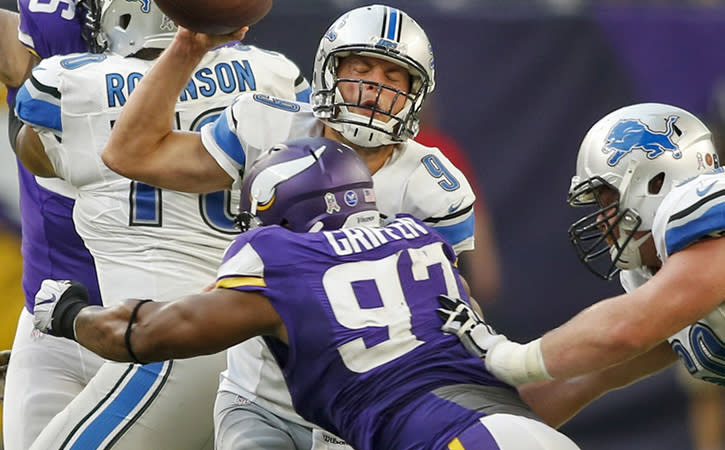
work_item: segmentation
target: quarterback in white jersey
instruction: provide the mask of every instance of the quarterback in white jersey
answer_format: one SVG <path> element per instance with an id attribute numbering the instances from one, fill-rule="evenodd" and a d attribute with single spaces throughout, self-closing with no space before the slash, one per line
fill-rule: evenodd
<path id="1" fill-rule="evenodd" d="M 20 160 L 37 159 L 44 163 L 33 166 L 44 176 L 59 176 L 78 190 L 74 211 L 74 224 L 94 258 L 102 297 L 108 302 L 126 297 L 154 297 L 169 300 L 187 291 L 199 291 L 215 279 L 215 268 L 236 230 L 234 226 L 235 200 L 227 190 L 199 195 L 165 190 L 125 178 L 105 167 L 99 155 L 126 100 L 154 61 L 132 56 L 140 52 L 158 52 L 171 41 L 175 27 L 152 3 L 109 0 L 97 4 L 102 38 L 107 39 L 110 52 L 66 55 L 43 60 L 17 95 L 16 115 L 35 130 L 26 132 L 19 150 Z M 201 358 L 144 365 L 105 363 L 86 387 L 43 431 L 32 447 L 45 450 L 59 447 L 95 448 L 112 445 L 116 448 L 213 448 L 212 409 L 220 372 L 227 366 L 224 352 Z M 309 97 L 309 86 L 297 67 L 282 55 L 248 46 L 226 46 L 207 54 L 190 76 L 175 105 L 174 126 L 180 130 L 196 130 L 215 119 L 240 91 L 265 91 L 291 100 Z M 130 15 L 130 25 L 122 31 L 113 25 L 123 13 Z"/>
<path id="2" fill-rule="evenodd" d="M 725 384 L 725 283 L 721 274 L 725 261 L 725 178 L 709 131 L 703 123 L 689 112 L 670 105 L 647 103 L 624 107 L 609 114 L 594 125 L 583 140 L 569 194 L 570 205 L 593 207 L 593 211 L 572 225 L 569 233 L 582 261 L 595 273 L 609 280 L 621 270 L 620 278 L 626 294 L 604 300 L 583 311 L 562 326 L 527 344 L 521 345 L 487 332 L 482 323 L 462 329 L 451 326 L 447 331 L 457 331 L 474 351 L 485 357 L 487 367 L 504 380 L 516 385 L 547 379 L 565 380 L 579 376 L 571 382 L 551 382 L 554 391 L 567 388 L 567 395 L 553 398 L 549 407 L 559 423 L 585 404 L 607 390 L 625 385 L 665 367 L 680 358 L 692 376 L 721 385 Z M 457 303 L 447 307 L 454 314 Z"/>
<path id="3" fill-rule="evenodd" d="M 177 73 L 202 57 L 205 51 L 225 41 L 230 36 L 211 36 L 180 29 L 175 39 L 137 88 L 139 94 L 130 99 L 103 152 L 104 163 L 127 177 L 182 190 L 201 192 L 239 185 L 243 172 L 260 153 L 281 142 L 294 138 L 323 136 L 351 146 L 365 161 L 373 177 L 378 205 L 383 214 L 410 213 L 434 227 L 459 251 L 473 249 L 473 204 L 475 197 L 465 177 L 437 149 L 427 148 L 413 141 L 419 127 L 419 113 L 426 97 L 434 88 L 434 60 L 431 46 L 423 29 L 405 13 L 393 7 L 374 5 L 351 10 L 333 23 L 321 40 L 315 61 L 311 106 L 262 94 L 244 93 L 213 124 L 206 125 L 198 135 L 180 135 L 166 125 L 172 112 L 170 100 L 176 97 L 183 87 L 182 83 L 161 85 L 161 80 L 180 79 Z M 317 442 L 311 443 L 309 430 L 301 432 L 294 424 L 306 424 L 294 411 L 279 367 L 261 340 L 246 343 L 230 352 L 230 368 L 221 383 L 220 391 L 240 394 L 236 404 L 216 403 L 217 447 L 222 448 L 299 448 L 344 446 L 333 437 L 316 433 Z M 261 407 L 277 416 L 258 411 L 262 419 L 231 420 L 228 412 L 246 407 Z M 139 126 L 142 118 L 155 121 L 150 128 Z M 194 174 L 181 179 L 172 175 L 176 172 Z M 331 210 L 340 206 L 330 202 Z M 274 428 L 285 429 L 276 435 Z M 186 155 L 193 155 L 193 165 Z M 231 428 L 225 421 L 234 422 Z"/>

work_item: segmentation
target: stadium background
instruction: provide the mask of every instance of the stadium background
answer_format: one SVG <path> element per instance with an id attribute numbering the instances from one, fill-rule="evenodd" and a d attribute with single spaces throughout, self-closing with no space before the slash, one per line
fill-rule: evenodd
<path id="1" fill-rule="evenodd" d="M 456 138 L 467 152 L 493 219 L 499 248 L 503 278 L 500 298 L 485 310 L 497 328 L 514 339 L 528 340 L 559 324 L 598 299 L 620 292 L 617 284 L 597 280 L 578 262 L 565 233 L 579 213 L 564 203 L 579 143 L 585 132 L 602 115 L 627 103 L 657 101 L 679 105 L 709 120 L 716 129 L 722 125 L 715 90 L 725 75 L 725 6 L 719 2 L 655 1 L 501 0 L 389 0 L 388 4 L 407 10 L 428 31 L 437 60 L 436 100 L 441 128 Z M 584 450 L 627 449 L 690 449 L 686 396 L 672 369 L 650 379 L 599 399 L 563 428 Z M 311 78 L 313 57 L 320 35 L 343 10 L 370 3 L 356 0 L 276 0 L 273 11 L 249 33 L 246 42 L 287 54 Z M 7 279 L 0 322 L 0 347 L 9 348 L 21 297 L 17 286 L 18 240 L 11 238 L 0 243 L 7 257 L 0 260 Z M 0 136 L 0 191 L 4 198 L 3 217 L 17 218 L 17 189 L 13 186 L 15 167 L 5 135 L 6 110 L 2 109 Z M 11 234 L 18 231 L 11 225 L 3 227 Z M 13 8 L 12 1 L 0 5 Z"/>

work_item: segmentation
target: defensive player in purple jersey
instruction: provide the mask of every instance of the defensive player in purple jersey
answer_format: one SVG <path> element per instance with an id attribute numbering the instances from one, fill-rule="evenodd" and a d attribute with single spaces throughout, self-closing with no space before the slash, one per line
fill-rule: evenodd
<path id="1" fill-rule="evenodd" d="M 215 121 L 192 133 L 171 129 L 172 107 L 194 66 L 209 49 L 239 35 L 212 36 L 179 29 L 172 43 L 135 88 L 113 128 L 103 153 L 103 161 L 113 170 L 129 178 L 165 188 L 200 193 L 237 186 L 258 155 L 279 142 L 307 136 L 326 137 L 353 147 L 367 164 L 372 174 L 379 212 L 389 218 L 404 212 L 424 221 L 444 236 L 457 252 L 474 249 L 474 193 L 464 175 L 436 148 L 423 146 L 414 140 L 418 130 L 420 113 L 435 84 L 435 61 L 431 43 L 423 28 L 411 16 L 394 7 L 377 4 L 352 9 L 335 20 L 321 37 L 314 61 L 311 103 L 293 102 L 254 93 L 241 93 Z M 240 398 L 227 405 L 233 409 L 245 405 L 250 416 L 241 421 L 248 427 L 240 442 L 227 444 L 236 450 L 306 450 L 312 448 L 350 449 L 315 429 L 295 412 L 280 368 L 263 339 L 251 339 L 230 351 L 247 353 L 245 361 L 238 357 L 238 373 L 245 373 L 232 382 L 223 372 L 218 392 L 234 392 Z"/>
<path id="2" fill-rule="evenodd" d="M 44 278 L 80 277 L 88 287 L 90 303 L 101 304 L 93 259 L 75 230 L 72 219 L 75 190 L 62 180 L 38 179 L 18 163 L 22 235 L 24 308 L 19 320 L 6 380 L 3 410 L 3 436 L 6 450 L 27 449 L 39 433 L 54 415 L 65 407 L 85 385 L 103 361 L 80 346 L 70 346 L 59 340 L 33 332 L 31 317 L 33 310 L 33 298 Z M 81 20 L 83 7 L 72 0 L 49 2 L 34 0 L 18 0 L 19 15 L 0 9 L 0 80 L 8 86 L 8 102 L 10 106 L 9 137 L 14 149 L 17 134 L 22 132 L 22 124 L 12 113 L 16 90 L 30 74 L 30 69 L 41 59 L 55 55 L 88 50 L 88 46 L 82 37 Z"/>
<path id="3" fill-rule="evenodd" d="M 80 282 L 46 280 L 36 298 L 35 325 L 43 332 L 74 339 L 105 357 L 121 361 L 152 361 L 212 353 L 257 335 L 264 336 L 282 369 L 296 408 L 306 419 L 341 436 L 358 450 L 385 449 L 578 449 L 565 435 L 542 423 L 521 400 L 515 390 L 492 376 L 479 359 L 470 355 L 456 337 L 440 332 L 442 322 L 437 313 L 439 295 L 461 296 L 468 301 L 455 265 L 455 251 L 438 232 L 411 216 L 400 215 L 382 227 L 368 168 L 352 149 L 326 138 L 303 138 L 273 147 L 254 163 L 243 181 L 239 222 L 244 231 L 226 250 L 214 290 L 171 302 L 129 299 L 109 308 L 89 306 Z M 239 424 L 233 409 L 218 413 L 215 424 L 231 436 Z M 230 376 L 235 376 L 231 359 Z"/>

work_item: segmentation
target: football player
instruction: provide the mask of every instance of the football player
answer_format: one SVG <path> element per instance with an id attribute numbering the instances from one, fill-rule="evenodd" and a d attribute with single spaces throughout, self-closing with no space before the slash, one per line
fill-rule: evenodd
<path id="1" fill-rule="evenodd" d="M 22 284 L 26 302 L 18 320 L 6 381 L 3 405 L 3 437 L 6 450 L 27 450 L 49 420 L 69 403 L 101 365 L 103 360 L 80 346 L 66 343 L 51 336 L 42 336 L 32 331 L 33 298 L 43 279 L 77 277 L 87 285 L 92 304 L 101 304 L 92 257 L 75 230 L 72 220 L 75 189 L 61 179 L 37 178 L 18 163 L 22 239 Z M 29 75 L 31 69 L 40 59 L 59 54 L 86 51 L 88 46 L 82 37 L 81 19 L 84 9 L 76 1 L 41 3 L 29 0 L 18 0 L 18 13 L 0 9 L 0 81 L 8 86 L 8 102 L 10 113 L 8 132 L 11 145 L 15 149 L 15 138 L 21 131 L 22 123 L 12 114 L 16 90 Z"/>
<path id="2" fill-rule="evenodd" d="M 465 176 L 437 149 L 425 147 L 412 140 L 418 132 L 420 109 L 435 84 L 435 63 L 431 45 L 423 29 L 402 10 L 382 5 L 373 5 L 350 10 L 332 24 L 322 38 L 315 56 L 311 104 L 292 102 L 257 93 L 242 94 L 213 122 L 195 134 L 176 132 L 169 126 L 174 104 L 192 69 L 208 50 L 238 35 L 211 36 L 180 29 L 174 41 L 137 87 L 116 124 L 103 153 L 103 160 L 114 170 L 130 178 L 173 189 L 201 192 L 227 188 L 240 182 L 243 174 L 261 152 L 280 142 L 296 137 L 323 136 L 352 146 L 364 160 L 373 176 L 379 210 L 388 217 L 407 212 L 437 229 L 458 252 L 473 249 L 473 205 L 475 197 Z M 246 433 L 227 448 L 306 449 L 338 443 L 320 431 L 310 431 L 313 425 L 296 415 L 278 363 L 261 338 L 252 339 L 230 351 L 241 355 L 230 362 L 230 370 L 244 375 L 231 382 L 226 372 L 222 377 L 217 411 L 246 410 Z M 241 400 L 230 402 L 224 393 L 236 394 Z M 223 435 L 216 440 L 227 441 Z"/>
<path id="3" fill-rule="evenodd" d="M 17 154 L 38 175 L 59 177 L 77 189 L 73 223 L 93 256 L 103 298 L 112 292 L 169 299 L 183 293 L 202 289 L 214 276 L 214 268 L 235 231 L 233 219 L 234 200 L 229 192 L 217 192 L 202 196 L 164 190 L 123 178 L 105 167 L 99 153 L 133 87 L 153 63 L 153 58 L 172 40 L 176 26 L 164 16 L 154 3 L 119 0 L 86 2 L 85 25 L 97 53 L 78 53 L 42 60 L 17 95 L 16 113 L 27 125 L 19 137 Z M 213 435 L 213 404 L 220 372 L 227 366 L 224 353 L 187 361 L 169 361 L 148 366 L 104 363 L 83 390 L 46 426 L 31 448 L 48 449 L 71 445 L 89 449 L 112 444 L 116 448 L 212 448 Z M 291 100 L 309 98 L 309 85 L 295 65 L 284 56 L 252 47 L 239 45 L 226 47 L 209 53 L 189 78 L 175 108 L 175 128 L 192 131 L 212 120 L 239 92 L 263 90 Z M 62 357 L 61 350 L 48 349 L 53 358 Z M 25 382 L 34 381 L 32 371 Z"/>
<path id="4" fill-rule="evenodd" d="M 709 129 L 692 113 L 671 105 L 648 103 L 624 107 L 605 116 L 590 129 L 581 145 L 569 194 L 569 204 L 591 208 L 591 212 L 571 226 L 569 233 L 582 261 L 602 278 L 610 279 L 618 274 L 626 294 L 603 300 L 586 309 L 560 327 L 523 346 L 491 333 L 463 304 L 444 300 L 449 317 L 459 317 L 445 329 L 457 333 L 477 355 L 485 356 L 486 365 L 494 374 L 514 385 L 549 379 L 564 380 L 591 372 L 568 385 L 587 393 L 571 404 L 551 402 L 549 408 L 561 408 L 554 423 L 563 420 L 587 401 L 608 389 L 626 384 L 668 366 L 680 358 L 692 376 L 718 384 L 725 383 L 725 327 L 723 302 L 725 286 L 719 271 L 725 266 L 725 215 L 725 180 Z M 465 327 L 466 315 L 473 319 Z M 568 383 L 552 383 L 565 388 Z M 602 377 L 608 370 L 611 376 Z"/>
<path id="5" fill-rule="evenodd" d="M 494 449 L 565 450 L 578 448 L 569 438 L 538 420 L 514 390 L 489 374 L 479 359 L 469 354 L 455 337 L 440 332 L 437 295 L 467 296 L 455 266 L 456 254 L 443 236 L 414 217 L 400 214 L 381 228 L 368 167 L 353 150 L 333 140 L 317 137 L 293 140 L 269 149 L 251 167 L 242 185 L 239 221 L 245 231 L 227 249 L 217 275 L 216 290 L 165 303 L 131 298 L 106 309 L 88 305 L 81 283 L 47 280 L 36 298 L 35 320 L 39 330 L 77 340 L 105 357 L 120 360 L 153 361 L 211 353 L 261 334 L 283 370 L 295 406 L 304 418 L 347 439 L 357 450 L 390 449 Z M 227 411 L 221 418 L 219 448 L 231 448 L 225 440 L 245 433 L 243 412 Z M 232 364 L 227 375 L 230 382 L 242 381 L 245 375 Z M 230 405 L 238 398 L 232 393 L 225 393 Z"/>

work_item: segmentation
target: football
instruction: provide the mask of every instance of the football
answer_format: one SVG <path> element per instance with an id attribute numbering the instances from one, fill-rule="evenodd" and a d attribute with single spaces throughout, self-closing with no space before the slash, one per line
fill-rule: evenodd
<path id="1" fill-rule="evenodd" d="M 210 34 L 226 34 L 248 25 L 256 23 L 268 13 L 272 6 L 274 0 L 206 0 L 202 1 L 194 0 L 155 0 L 159 8 L 172 20 L 177 24 L 192 31 Z"/>

